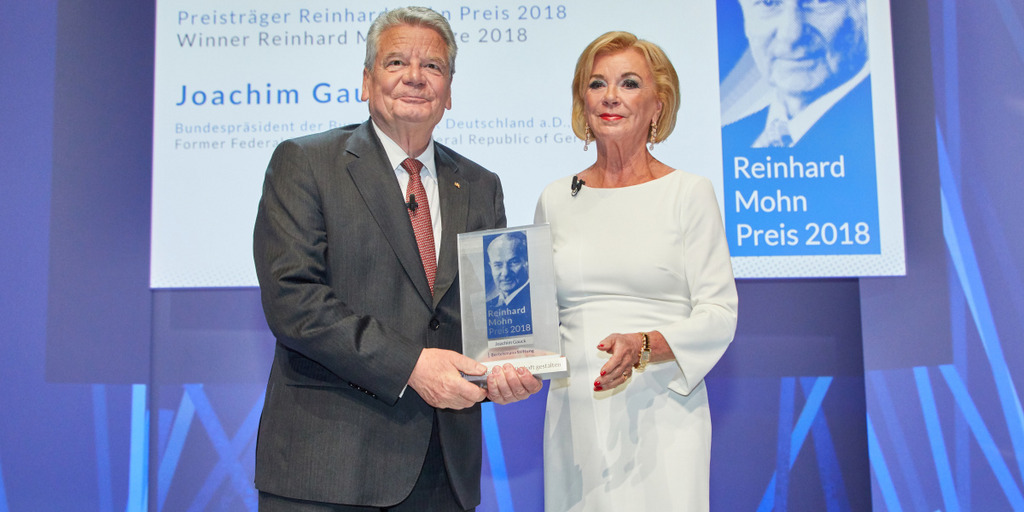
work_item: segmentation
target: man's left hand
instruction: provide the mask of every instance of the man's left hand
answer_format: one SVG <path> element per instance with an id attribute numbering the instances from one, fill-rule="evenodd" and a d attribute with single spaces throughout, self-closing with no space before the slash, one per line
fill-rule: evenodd
<path id="1" fill-rule="evenodd" d="M 509 364 L 494 366 L 487 380 L 487 396 L 493 402 L 499 404 L 506 404 L 522 400 L 539 391 L 542 386 L 542 381 L 534 376 L 525 368 L 516 368 Z"/>

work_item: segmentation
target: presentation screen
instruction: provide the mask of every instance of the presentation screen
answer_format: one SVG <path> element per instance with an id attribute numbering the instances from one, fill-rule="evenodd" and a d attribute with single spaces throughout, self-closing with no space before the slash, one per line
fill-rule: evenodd
<path id="1" fill-rule="evenodd" d="M 451 106 L 434 132 L 434 139 L 497 173 L 502 179 L 509 226 L 531 224 L 539 192 L 553 180 L 579 172 L 594 163 L 595 149 L 585 152 L 570 128 L 571 84 L 576 59 L 587 44 L 605 31 L 624 30 L 662 46 L 679 73 L 681 105 L 675 130 L 667 140 L 654 146 L 652 156 L 672 167 L 709 178 L 716 189 L 737 277 L 833 277 L 903 275 L 903 238 L 888 0 L 838 0 L 818 2 L 734 0 L 672 0 L 623 2 L 603 0 L 530 3 L 499 1 L 485 3 L 441 1 L 430 6 L 448 18 L 459 42 Z M 333 0 L 243 1 L 160 0 L 156 15 L 151 280 L 152 288 L 257 286 L 252 256 L 252 230 L 266 166 L 276 145 L 286 139 L 366 121 L 370 115 L 361 95 L 367 29 L 381 12 L 405 5 Z"/>

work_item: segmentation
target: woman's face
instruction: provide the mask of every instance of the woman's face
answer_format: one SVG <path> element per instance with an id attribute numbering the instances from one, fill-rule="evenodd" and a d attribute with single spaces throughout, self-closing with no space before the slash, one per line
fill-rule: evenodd
<path id="1" fill-rule="evenodd" d="M 600 54 L 595 58 L 585 97 L 585 113 L 590 129 L 596 140 L 604 142 L 632 142 L 642 145 L 647 141 L 651 122 L 658 118 L 662 105 L 657 97 L 654 76 L 640 50 L 632 48 L 612 53 Z"/>

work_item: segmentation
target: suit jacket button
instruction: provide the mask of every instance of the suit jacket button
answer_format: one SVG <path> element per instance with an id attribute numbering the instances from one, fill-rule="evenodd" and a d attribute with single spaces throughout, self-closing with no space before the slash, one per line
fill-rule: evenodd
<path id="1" fill-rule="evenodd" d="M 429 323 L 429 328 L 434 331 L 438 330 L 440 326 L 440 321 L 436 318 L 431 318 L 430 322 Z"/>

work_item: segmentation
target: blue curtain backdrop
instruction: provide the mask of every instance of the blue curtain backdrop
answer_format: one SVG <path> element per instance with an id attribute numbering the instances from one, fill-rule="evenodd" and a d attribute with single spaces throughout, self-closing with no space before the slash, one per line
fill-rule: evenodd
<path id="1" fill-rule="evenodd" d="M 736 341 L 708 380 L 715 429 L 712 468 L 712 509 L 721 511 L 1024 510 L 1024 417 L 1018 392 L 1024 360 L 1024 237 L 1015 222 L 1024 215 L 1021 142 L 1024 138 L 1024 6 L 1017 0 L 892 0 L 892 10 L 908 267 L 907 277 L 827 280 L 752 280 L 739 282 L 742 310 Z M 123 0 L 0 2 L 0 242 L 0 511 L 256 510 L 252 485 L 255 435 L 273 345 L 254 289 L 149 291 L 148 274 L 154 5 Z M 542 395 L 520 405 L 484 408 L 483 511 L 542 510 L 541 435 Z"/>

